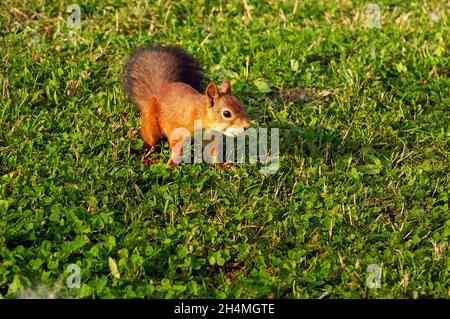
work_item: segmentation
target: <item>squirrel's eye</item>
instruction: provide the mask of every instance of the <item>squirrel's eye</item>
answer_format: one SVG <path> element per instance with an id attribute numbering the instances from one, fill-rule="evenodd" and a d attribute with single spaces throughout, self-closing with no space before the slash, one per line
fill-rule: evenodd
<path id="1" fill-rule="evenodd" d="M 225 118 L 230 118 L 231 117 L 231 113 L 229 111 L 225 111 L 224 110 L 223 115 Z"/>

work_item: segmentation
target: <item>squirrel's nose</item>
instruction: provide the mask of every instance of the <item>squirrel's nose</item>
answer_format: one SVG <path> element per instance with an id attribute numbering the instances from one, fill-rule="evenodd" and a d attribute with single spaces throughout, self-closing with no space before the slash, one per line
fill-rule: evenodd
<path id="1" fill-rule="evenodd" d="M 245 129 L 243 130 L 247 130 L 250 126 L 250 123 L 248 122 L 246 122 L 246 123 L 243 128 Z"/>

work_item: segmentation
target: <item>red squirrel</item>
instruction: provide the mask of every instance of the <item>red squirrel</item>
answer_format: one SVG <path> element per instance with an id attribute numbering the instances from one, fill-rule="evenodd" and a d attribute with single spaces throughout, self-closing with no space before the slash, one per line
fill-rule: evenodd
<path id="1" fill-rule="evenodd" d="M 180 137 L 174 134 L 177 128 L 186 128 L 192 136 L 194 132 L 194 121 L 201 120 L 201 129 L 214 129 L 228 136 L 236 136 L 249 127 L 249 120 L 243 104 L 231 94 L 231 86 L 229 80 L 224 80 L 219 88 L 214 82 L 210 82 L 203 93 L 199 93 L 203 79 L 203 73 L 196 59 L 179 48 L 171 46 L 156 47 L 135 49 L 125 66 L 123 80 L 126 93 L 133 99 L 141 114 L 141 137 L 148 146 L 155 146 L 164 137 L 168 138 L 171 155 L 167 165 L 172 166 L 179 162 L 183 150 L 176 146 L 180 141 Z M 216 163 L 221 167 L 227 167 L 226 164 Z"/>

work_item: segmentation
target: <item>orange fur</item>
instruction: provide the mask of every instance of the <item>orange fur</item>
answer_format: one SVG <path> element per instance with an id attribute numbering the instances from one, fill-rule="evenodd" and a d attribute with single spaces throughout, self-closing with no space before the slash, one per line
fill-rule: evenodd
<path id="1" fill-rule="evenodd" d="M 249 125 L 248 117 L 242 104 L 238 99 L 231 95 L 231 87 L 229 81 L 224 81 L 219 88 L 213 81 L 207 86 L 204 95 L 200 93 L 189 84 L 181 81 L 185 80 L 196 87 L 200 70 L 196 68 L 195 60 L 178 49 L 158 49 L 149 50 L 139 50 L 125 67 L 125 89 L 133 97 L 141 112 L 141 137 L 150 146 L 155 146 L 162 137 L 168 137 L 171 155 L 168 165 L 174 165 L 182 154 L 182 148 L 176 147 L 186 136 L 177 136 L 176 129 L 187 129 L 191 135 L 193 134 L 195 121 L 200 120 L 202 129 L 212 128 L 227 134 L 235 134 L 239 130 L 245 130 Z"/>

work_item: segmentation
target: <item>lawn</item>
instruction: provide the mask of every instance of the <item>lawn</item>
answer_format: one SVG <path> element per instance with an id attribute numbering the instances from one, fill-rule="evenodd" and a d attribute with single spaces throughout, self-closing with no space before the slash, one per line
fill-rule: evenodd
<path id="1" fill-rule="evenodd" d="M 66 1 L 5 1 L 0 4 L 0 298 L 28 297 L 123 298 L 149 297 L 156 298 L 450 298 L 450 257 L 449 166 L 450 152 L 449 9 L 447 1 L 373 1 L 380 9 L 379 26 L 373 20 L 366 1 L 155 1 L 80 1 L 81 28 L 67 27 Z M 124 95 L 121 80 L 122 66 L 135 46 L 155 43 L 178 45 L 198 57 L 210 80 L 230 79 L 235 94 L 245 103 L 253 127 L 280 128 L 280 169 L 272 175 L 261 174 L 257 163 L 236 164 L 237 171 L 220 170 L 209 164 L 184 164 L 168 171 L 169 146 L 149 156 L 139 135 L 140 119 L 133 103 Z M 80 286 L 70 287 L 73 266 L 80 271 Z"/>

